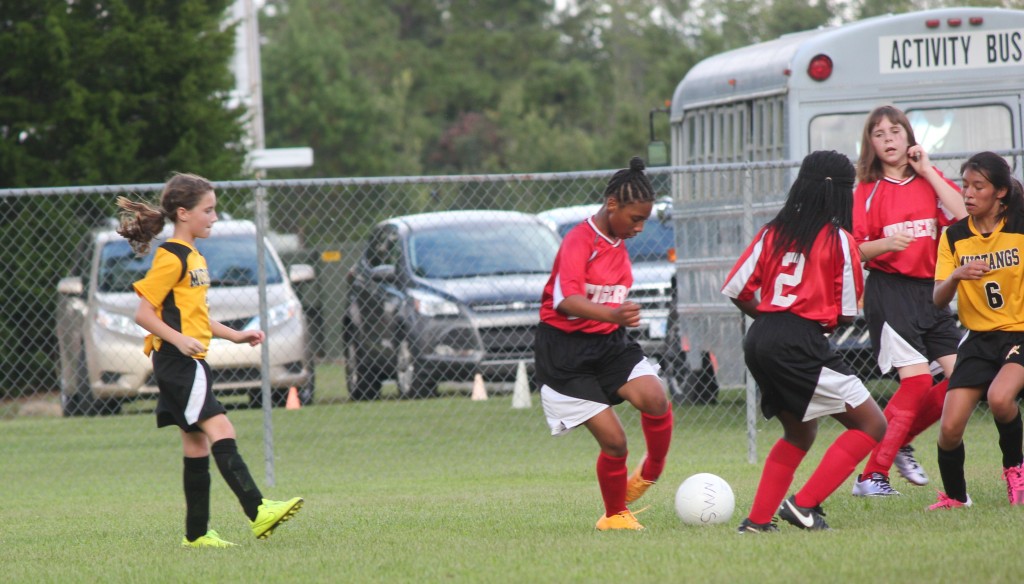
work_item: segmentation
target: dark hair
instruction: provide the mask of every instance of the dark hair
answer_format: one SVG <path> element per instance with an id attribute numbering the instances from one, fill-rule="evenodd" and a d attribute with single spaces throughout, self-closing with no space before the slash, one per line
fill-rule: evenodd
<path id="1" fill-rule="evenodd" d="M 850 231 L 852 226 L 853 188 L 855 177 L 854 167 L 846 156 L 835 151 L 815 151 L 804 158 L 797 177 L 790 189 L 783 207 L 767 225 L 776 232 L 773 254 L 779 255 L 791 251 L 796 251 L 807 255 L 823 226 L 833 224 L 833 234 L 840 228 Z"/>
<path id="2" fill-rule="evenodd" d="M 877 108 L 870 113 L 863 128 L 859 158 L 857 164 L 857 180 L 863 183 L 876 181 L 882 179 L 884 173 L 881 163 L 871 141 L 872 130 L 884 119 L 903 127 L 907 135 L 908 146 L 916 146 L 917 142 L 910 121 L 902 110 L 890 105 L 885 105 Z M 908 164 L 906 172 L 908 177 L 914 173 L 913 167 Z"/>
<path id="3" fill-rule="evenodd" d="M 612 197 L 623 204 L 654 201 L 656 197 L 653 186 L 644 172 L 645 163 L 642 158 L 634 156 L 630 161 L 628 168 L 617 171 L 609 181 L 604 192 L 604 197 Z"/>
<path id="4" fill-rule="evenodd" d="M 118 197 L 117 204 L 120 209 L 120 220 L 117 232 L 128 240 L 135 252 L 140 255 L 148 252 L 151 242 L 162 230 L 166 219 L 177 221 L 177 208 L 191 209 L 198 205 L 204 195 L 214 190 L 213 185 L 206 179 L 193 174 L 175 173 L 166 183 L 161 193 L 159 208 L 140 201 L 133 201 L 125 197 Z"/>
<path id="5" fill-rule="evenodd" d="M 962 164 L 960 171 L 961 175 L 968 169 L 973 170 L 983 175 L 993 186 L 997 190 L 1006 189 L 1006 196 L 1001 200 L 1003 207 L 997 216 L 1001 218 L 1011 214 L 1019 214 L 1024 213 L 1024 188 L 1019 180 L 1013 177 L 1011 168 L 1003 157 L 990 151 L 984 151 L 975 154 Z"/>

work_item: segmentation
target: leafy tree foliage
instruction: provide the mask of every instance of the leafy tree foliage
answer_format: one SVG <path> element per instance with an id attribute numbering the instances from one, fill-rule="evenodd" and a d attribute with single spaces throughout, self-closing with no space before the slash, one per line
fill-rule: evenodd
<path id="1" fill-rule="evenodd" d="M 226 108 L 226 94 L 234 84 L 227 65 L 233 50 L 233 31 L 219 29 L 228 0 L 107 0 L 86 2 L 69 0 L 22 0 L 0 2 L 0 54 L 9 55 L 0 77 L 0 186 L 42 186 L 117 183 L 160 182 L 174 169 L 188 169 L 214 179 L 237 178 L 243 154 L 237 146 L 240 137 L 239 112 Z"/>
<path id="2" fill-rule="evenodd" d="M 0 72 L 0 187 L 36 187 L 92 184 L 161 182 L 174 170 L 197 172 L 215 180 L 239 177 L 242 161 L 240 112 L 226 107 L 228 91 L 235 85 L 227 64 L 233 52 L 233 30 L 220 27 L 229 0 L 5 0 L 0 3 L 0 55 L 5 56 Z M 55 386 L 53 322 L 54 298 L 53 284 L 64 274 L 71 250 L 90 224 L 115 212 L 110 196 L 79 197 L 73 204 L 52 198 L 0 198 L 0 261 L 6 268 L 0 283 L 0 300 L 7 308 L 0 323 L 0 360 L 8 365 L 0 374 L 0 394 Z M 61 240 L 67 242 L 68 256 L 53 253 Z"/>

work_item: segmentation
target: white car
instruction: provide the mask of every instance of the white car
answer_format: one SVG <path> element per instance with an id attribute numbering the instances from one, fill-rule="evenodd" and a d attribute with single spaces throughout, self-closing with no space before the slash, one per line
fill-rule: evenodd
<path id="1" fill-rule="evenodd" d="M 142 351 L 146 332 L 133 321 L 139 300 L 131 284 L 145 276 L 156 248 L 173 233 L 169 224 L 153 244 L 148 256 L 135 256 L 128 242 L 111 228 L 92 231 L 79 248 L 71 275 L 59 280 L 56 325 L 59 348 L 61 401 L 64 416 L 119 413 L 122 402 L 141 397 L 154 397 L 158 392 L 149 358 Z M 270 380 L 275 404 L 284 402 L 291 387 L 296 387 L 303 403 L 312 402 L 314 386 L 314 366 L 303 309 L 291 283 L 313 279 L 313 267 L 303 264 L 292 265 L 287 272 L 270 242 L 265 239 L 268 322 L 264 326 L 260 323 L 256 229 L 252 221 L 224 220 L 217 222 L 209 238 L 196 240 L 196 246 L 207 260 L 212 283 L 207 296 L 212 318 L 235 329 L 261 329 L 266 331 L 270 357 Z M 212 373 L 215 393 L 248 393 L 253 404 L 261 403 L 261 348 L 214 338 L 206 358 Z"/>

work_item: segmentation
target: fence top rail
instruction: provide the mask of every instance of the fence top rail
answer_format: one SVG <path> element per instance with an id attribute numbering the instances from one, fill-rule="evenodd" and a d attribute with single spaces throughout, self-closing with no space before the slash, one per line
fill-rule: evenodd
<path id="1" fill-rule="evenodd" d="M 488 182 L 502 182 L 511 183 L 589 179 L 606 179 L 619 169 L 542 173 L 450 175 L 401 176 L 263 180 L 213 181 L 214 187 L 220 189 L 240 189 L 303 187 L 386 185 L 409 184 L 450 184 Z M 128 192 L 159 192 L 163 187 L 163 183 L 124 184 L 80 186 L 15 188 L 0 189 L 0 198 L 94 194 L 116 194 Z M 799 166 L 800 161 L 779 160 L 771 161 L 653 167 L 647 169 L 648 174 L 653 175 L 795 168 Z M 933 154 L 929 158 L 936 161 L 967 158 L 976 152 Z M 994 153 L 1004 156 L 1024 156 L 1024 149 L 995 150 Z"/>

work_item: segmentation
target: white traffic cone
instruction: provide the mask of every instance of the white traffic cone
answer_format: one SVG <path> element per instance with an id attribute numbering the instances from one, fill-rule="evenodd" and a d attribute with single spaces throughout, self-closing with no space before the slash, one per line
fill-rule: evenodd
<path id="1" fill-rule="evenodd" d="M 531 408 L 532 402 L 525 363 L 521 360 L 518 365 L 516 377 L 513 390 L 512 405 L 513 409 L 522 409 Z"/>
<path id="2" fill-rule="evenodd" d="M 475 373 L 474 378 L 471 396 L 471 401 L 481 401 L 489 399 L 484 384 L 481 373 Z"/>

